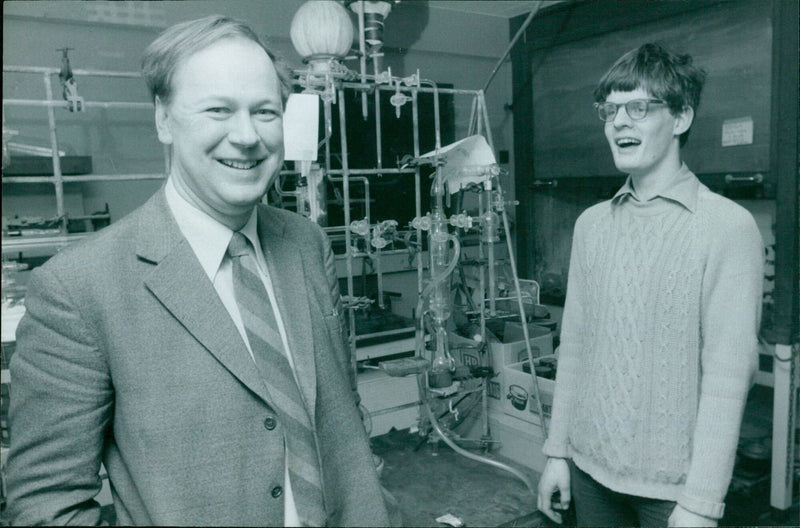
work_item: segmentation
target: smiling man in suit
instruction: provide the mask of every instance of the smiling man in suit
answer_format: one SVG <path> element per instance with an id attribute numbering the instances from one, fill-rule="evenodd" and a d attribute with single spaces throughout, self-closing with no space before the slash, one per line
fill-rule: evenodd
<path id="1" fill-rule="evenodd" d="M 291 87 L 288 76 L 254 32 L 241 22 L 213 15 L 167 28 L 144 52 L 143 73 L 154 100 L 158 138 L 171 149 L 171 168 L 166 185 L 138 210 L 89 239 L 66 249 L 32 273 L 26 302 L 27 312 L 18 329 L 16 352 L 12 360 L 11 449 L 7 472 L 9 517 L 16 524 L 97 524 L 101 511 L 94 498 L 101 488 L 101 461 L 108 473 L 119 524 L 214 525 L 387 525 L 388 514 L 358 411 L 342 332 L 340 299 L 331 249 L 321 229 L 300 215 L 259 204 L 283 163 L 282 109 Z"/>

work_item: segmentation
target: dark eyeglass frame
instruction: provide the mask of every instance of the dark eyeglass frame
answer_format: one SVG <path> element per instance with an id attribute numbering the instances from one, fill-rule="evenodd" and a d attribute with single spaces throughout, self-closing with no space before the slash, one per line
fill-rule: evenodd
<path id="1" fill-rule="evenodd" d="M 644 119 L 648 114 L 650 109 L 650 105 L 667 105 L 666 102 L 660 99 L 649 98 L 647 99 L 634 99 L 620 104 L 607 102 L 599 103 L 594 103 L 594 108 L 596 109 L 599 119 L 604 122 L 610 122 L 614 120 L 620 108 L 624 106 L 627 114 L 630 119 L 636 121 Z M 633 113 L 639 115 L 634 105 L 644 103 L 644 113 L 639 117 L 635 117 L 630 110 L 634 109 Z M 607 111 L 613 107 L 613 112 Z"/>

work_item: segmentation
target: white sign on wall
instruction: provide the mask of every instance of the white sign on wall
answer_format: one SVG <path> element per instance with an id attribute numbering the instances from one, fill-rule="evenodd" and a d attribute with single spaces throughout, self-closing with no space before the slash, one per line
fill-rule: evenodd
<path id="1" fill-rule="evenodd" d="M 722 147 L 753 144 L 753 121 L 752 117 L 748 116 L 743 118 L 730 119 L 723 121 L 722 132 Z"/>

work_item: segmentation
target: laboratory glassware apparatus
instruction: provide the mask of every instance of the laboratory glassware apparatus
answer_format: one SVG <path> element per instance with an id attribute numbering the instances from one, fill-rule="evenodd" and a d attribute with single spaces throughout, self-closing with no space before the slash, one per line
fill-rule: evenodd
<path id="1" fill-rule="evenodd" d="M 450 349 L 453 313 L 452 276 L 459 266 L 461 244 L 456 229 L 479 231 L 480 300 L 479 307 L 480 337 L 469 344 L 486 352 L 486 316 L 495 315 L 495 246 L 502 228 L 508 252 L 521 322 L 526 322 L 521 289 L 514 260 L 504 194 L 500 182 L 501 170 L 494 160 L 491 131 L 483 91 L 439 87 L 434 81 L 422 78 L 419 73 L 404 77 L 393 76 L 390 68 L 379 72 L 380 46 L 371 45 L 369 56 L 375 66 L 373 75 L 365 71 L 363 1 L 351 7 L 359 16 L 361 72 L 350 71 L 341 63 L 349 57 L 314 54 L 303 59 L 309 68 L 295 71 L 295 82 L 305 94 L 317 94 L 322 106 L 324 129 L 318 147 L 323 149 L 324 162 L 314 165 L 302 164 L 299 171 L 282 171 L 277 188 L 282 196 L 294 196 L 298 208 L 320 223 L 330 237 L 344 237 L 347 294 L 344 299 L 353 373 L 357 372 L 357 339 L 354 312 L 365 304 L 354 295 L 354 264 L 369 261 L 377 276 L 379 304 L 383 301 L 381 259 L 386 253 L 408 251 L 416 260 L 418 302 L 414 320 L 415 357 L 381 362 L 380 367 L 392 376 L 416 375 L 421 407 L 425 414 L 419 421 L 430 423 L 431 431 L 460 455 L 512 473 L 535 495 L 533 484 L 525 474 L 496 460 L 467 451 L 457 443 L 469 443 L 440 423 L 432 407 L 446 400 L 448 413 L 459 415 L 452 401 L 474 394 L 480 396 L 484 435 L 477 443 L 487 452 L 493 443 L 488 426 L 487 389 L 492 367 L 466 371 L 458 365 Z M 373 221 L 370 208 L 369 176 L 387 175 L 414 178 L 415 217 L 405 234 L 406 249 L 395 249 L 394 243 L 404 237 L 401 228 L 391 220 Z M 346 91 L 353 90 L 361 97 L 363 117 L 367 118 L 367 100 L 372 97 L 374 105 L 376 165 L 366 168 L 350 166 L 347 136 Z M 387 94 L 398 118 L 409 105 L 412 117 L 413 150 L 396 168 L 383 165 L 381 108 Z M 470 96 L 469 138 L 443 149 L 441 142 L 440 95 Z M 320 188 L 322 181 L 341 186 L 343 225 L 329 225 L 322 209 L 332 200 L 310 198 L 309 189 Z M 435 143 L 434 151 L 420 155 L 419 94 L 432 94 Z M 448 217 L 445 206 L 455 188 L 477 191 L 480 206 L 476 218 L 460 213 Z M 428 164 L 432 170 L 431 211 L 422 215 L 423 169 Z M 338 106 L 339 153 L 332 148 L 334 106 Z M 352 198 L 351 189 L 353 183 L 364 185 L 364 202 Z M 529 364 L 534 365 L 527 326 L 522 324 Z M 544 417 L 535 374 L 531 368 L 534 392 L 540 416 Z M 297 177 L 294 191 L 284 190 L 282 181 L 291 174 Z M 477 149 L 483 155 L 455 161 L 457 154 Z M 352 219 L 354 206 L 364 213 L 364 217 Z M 541 423 L 546 436 L 545 418 Z M 333 167 L 335 157 L 340 168 Z"/>
<path id="2" fill-rule="evenodd" d="M 380 278 L 380 251 L 386 240 L 379 236 L 387 221 L 373 222 L 368 208 L 369 198 L 366 192 L 366 217 L 351 220 L 350 182 L 357 181 L 369 186 L 368 174 L 401 174 L 414 178 L 416 216 L 410 227 L 416 234 L 416 247 L 428 246 L 427 257 L 423 251 L 417 252 L 418 300 L 415 329 L 416 343 L 415 361 L 387 362 L 382 366 L 390 375 L 417 374 L 423 413 L 437 436 L 461 455 L 504 469 L 519 477 L 533 493 L 533 486 L 528 477 L 514 468 L 468 451 L 457 444 L 467 442 L 441 426 L 432 409 L 433 401 L 444 397 L 450 402 L 471 392 L 480 394 L 484 434 L 478 444 L 486 449 L 494 443 L 489 433 L 486 388 L 491 373 L 484 370 L 469 384 L 456 383 L 454 376 L 458 366 L 449 349 L 452 331 L 447 328 L 452 318 L 451 278 L 458 266 L 461 246 L 454 228 L 477 229 L 480 233 L 479 259 L 486 262 L 481 268 L 482 284 L 487 285 L 480 311 L 481 342 L 474 342 L 476 347 L 485 346 L 485 322 L 497 300 L 494 255 L 501 228 L 512 255 L 505 199 L 500 183 L 500 169 L 496 164 L 460 166 L 449 171 L 446 155 L 440 155 L 438 96 L 443 93 L 472 96 L 474 100 L 470 142 L 490 147 L 482 134 L 490 135 L 482 92 L 439 88 L 431 80 L 397 79 L 387 73 L 378 78 L 368 78 L 368 83 L 341 80 L 323 85 L 336 94 L 336 98 L 321 96 L 326 130 L 321 145 L 324 149 L 326 177 L 342 184 L 345 226 L 324 226 L 329 234 L 342 233 L 345 238 L 348 295 L 345 309 L 352 312 L 361 306 L 354 295 L 354 263 L 361 259 L 371 259 Z M 408 162 L 397 168 L 380 167 L 364 169 L 350 168 L 346 138 L 346 116 L 344 90 L 370 91 L 379 104 L 382 92 L 392 92 L 394 101 L 399 101 L 398 92 L 407 97 L 414 120 L 414 154 Z M 434 94 L 434 115 L 437 150 L 426 156 L 419 155 L 418 118 L 418 95 L 422 91 Z M 475 218 L 461 213 L 447 217 L 445 206 L 450 190 L 463 183 L 479 192 L 479 213 Z M 339 107 L 341 169 L 331 168 L 331 116 L 334 99 Z M 424 216 L 421 207 L 422 171 L 427 164 L 433 169 L 432 210 Z M 349 337 L 353 361 L 357 359 L 356 348 L 355 318 L 351 313 Z M 352 240 L 357 236 L 364 237 L 366 243 L 358 249 Z M 306 90 L 311 86 L 305 76 L 301 74 L 300 79 Z M 375 136 L 380 139 L 382 125 L 377 121 Z M 516 270 L 511 257 L 513 274 L 516 279 Z M 427 236 L 427 244 L 422 242 L 424 232 Z M 376 141 L 376 147 L 380 153 L 380 141 Z M 515 291 L 521 290 L 517 279 Z"/>
<path id="3" fill-rule="evenodd" d="M 415 218 L 411 227 L 427 233 L 428 253 L 428 276 L 422 279 L 417 307 L 416 342 L 418 356 L 430 361 L 430 367 L 418 376 L 420 392 L 426 417 L 437 437 L 461 455 L 508 471 L 522 480 L 534 495 L 533 485 L 525 475 L 513 468 L 466 450 L 460 444 L 469 444 L 488 450 L 497 442 L 491 438 L 488 423 L 487 391 L 490 378 L 494 375 L 490 365 L 459 365 L 450 345 L 460 348 L 477 348 L 484 356 L 488 353 L 486 319 L 502 316 L 497 307 L 498 296 L 496 269 L 495 246 L 502 238 L 506 241 L 513 285 L 512 298 L 516 300 L 529 363 L 534 364 L 523 303 L 524 290 L 517 274 L 506 207 L 513 204 L 505 199 L 500 177 L 504 171 L 495 162 L 483 93 L 478 91 L 475 96 L 468 137 L 445 148 L 438 145 L 434 151 L 411 161 L 420 165 L 430 164 L 433 171 L 431 188 L 432 208 L 428 214 Z M 479 246 L 477 264 L 479 268 L 478 307 L 471 314 L 476 315 L 480 326 L 470 332 L 471 339 L 459 339 L 453 331 L 454 303 L 453 276 L 462 261 L 459 230 L 466 234 L 477 231 Z M 448 412 L 458 421 L 458 410 L 453 403 L 462 401 L 472 393 L 480 397 L 483 434 L 479 440 L 468 440 L 443 427 L 439 420 Z M 452 194 L 465 191 L 477 193 L 478 203 L 477 215 L 473 216 L 460 212 L 447 216 L 445 204 Z M 539 415 L 544 416 L 536 378 L 532 374 L 532 384 Z M 434 409 L 447 400 L 446 412 L 438 416 Z M 544 419 L 540 421 L 546 436 L 546 423 Z"/>

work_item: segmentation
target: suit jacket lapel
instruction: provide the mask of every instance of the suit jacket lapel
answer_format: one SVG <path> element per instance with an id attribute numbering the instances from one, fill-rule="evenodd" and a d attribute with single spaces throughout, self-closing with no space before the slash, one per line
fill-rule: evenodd
<path id="1" fill-rule="evenodd" d="M 267 402 L 271 401 L 263 381 L 258 373 L 236 328 L 187 241 L 183 237 L 170 212 L 162 188 L 145 206 L 141 217 L 136 245 L 138 256 L 154 264 L 153 270 L 145 279 L 146 286 L 184 327 L 237 378 L 252 391 Z"/>
<path id="2" fill-rule="evenodd" d="M 283 219 L 272 213 L 271 207 L 260 207 L 258 216 L 259 226 L 258 232 L 271 280 L 283 321 L 299 385 L 313 422 L 315 413 L 316 391 L 316 372 L 314 356 L 314 345 L 307 289 L 302 256 L 296 241 L 286 239 Z"/>

